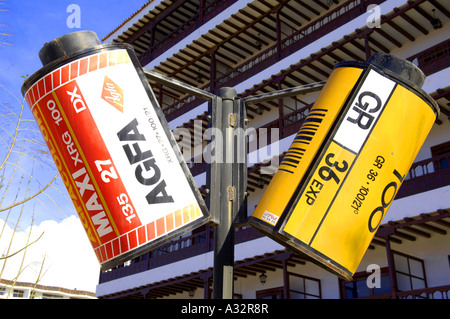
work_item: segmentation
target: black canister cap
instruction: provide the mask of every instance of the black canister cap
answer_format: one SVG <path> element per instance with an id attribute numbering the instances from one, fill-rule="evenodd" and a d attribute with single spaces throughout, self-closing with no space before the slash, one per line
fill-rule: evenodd
<path id="1" fill-rule="evenodd" d="M 101 43 L 96 33 L 92 31 L 79 31 L 70 33 L 55 39 L 45 44 L 39 52 L 39 57 L 44 67 L 51 62 L 55 61 L 59 59 L 67 57 L 73 54 L 96 46 L 101 45 Z"/>
<path id="2" fill-rule="evenodd" d="M 421 88 L 425 81 L 425 76 L 423 72 L 415 65 L 411 62 L 402 58 L 398 57 L 394 55 L 383 53 L 374 53 L 370 58 L 368 62 L 393 76 L 402 82 L 411 83 L 415 85 L 419 88 Z"/>

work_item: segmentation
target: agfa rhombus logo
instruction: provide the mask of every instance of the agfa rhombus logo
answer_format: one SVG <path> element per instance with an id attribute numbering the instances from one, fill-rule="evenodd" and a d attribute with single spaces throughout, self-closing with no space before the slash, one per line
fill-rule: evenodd
<path id="1" fill-rule="evenodd" d="M 122 89 L 113 81 L 107 76 L 105 75 L 102 92 L 101 97 L 112 106 L 118 110 L 123 113 L 123 104 L 124 98 L 123 89 Z"/>

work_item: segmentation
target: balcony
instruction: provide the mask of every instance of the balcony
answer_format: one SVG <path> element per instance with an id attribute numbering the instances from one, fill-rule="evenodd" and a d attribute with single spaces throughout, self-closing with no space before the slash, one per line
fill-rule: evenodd
<path id="1" fill-rule="evenodd" d="M 115 42 L 124 42 L 132 45 L 143 65 L 158 57 L 166 51 L 172 46 L 196 30 L 201 25 L 206 23 L 234 4 L 237 0 L 188 0 L 184 1 L 172 1 L 167 2 L 163 1 L 152 10 L 147 13 L 139 22 L 114 39 Z"/>
<path id="2" fill-rule="evenodd" d="M 434 73 L 449 67 L 450 65 L 450 61 L 449 57 L 450 53 L 450 38 L 440 43 L 416 54 L 407 59 L 413 61 L 417 59 L 417 63 L 421 70 L 428 76 Z"/>
<path id="3" fill-rule="evenodd" d="M 152 269 L 212 251 L 214 248 L 214 239 L 213 228 L 207 228 L 207 229 L 179 239 L 166 244 L 150 252 L 132 260 L 127 266 L 120 266 L 112 270 L 101 273 L 99 284 L 144 271 Z M 235 243 L 237 244 L 264 236 L 261 233 L 251 228 L 238 229 L 235 234 Z"/>
<path id="4" fill-rule="evenodd" d="M 442 155 L 413 163 L 404 181 L 397 194 L 396 199 L 420 193 L 445 186 L 450 184 L 450 152 Z"/>

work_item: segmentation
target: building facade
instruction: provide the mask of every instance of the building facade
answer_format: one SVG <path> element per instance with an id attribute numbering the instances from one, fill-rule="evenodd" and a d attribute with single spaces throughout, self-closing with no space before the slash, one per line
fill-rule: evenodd
<path id="1" fill-rule="evenodd" d="M 375 52 L 391 53 L 409 60 L 420 67 L 427 77 L 423 89 L 439 104 L 440 114 L 375 236 L 351 282 L 344 281 L 245 224 L 235 226 L 234 296 L 247 299 L 289 298 L 448 298 L 450 287 L 450 92 L 449 80 L 450 70 L 450 2 L 443 0 L 278 0 L 237 1 L 233 0 L 151 0 L 102 40 L 106 42 L 124 42 L 132 45 L 144 67 L 174 79 L 215 94 L 221 87 L 233 87 L 242 98 L 325 81 L 338 61 L 366 61 Z M 96 293 L 98 298 L 211 298 L 213 266 L 214 225 L 207 225 L 111 270 L 101 273 Z M 256 146 L 248 157 L 248 215 L 252 214 L 279 163 L 320 92 L 309 93 L 259 102 L 247 106 L 248 126 L 254 128 L 254 134 L 248 137 Z M 149 79 L 150 84 L 171 127 L 199 188 L 208 200 L 206 173 L 208 168 L 202 152 L 208 142 L 204 135 L 208 122 L 208 102 Z M 189 137 L 177 135 L 177 129 L 192 132 Z"/>
<path id="2" fill-rule="evenodd" d="M 34 283 L 18 282 L 11 280 L 0 279 L 0 299 L 97 299 L 94 293 L 86 291 L 68 289 L 59 287 L 49 286 Z"/>

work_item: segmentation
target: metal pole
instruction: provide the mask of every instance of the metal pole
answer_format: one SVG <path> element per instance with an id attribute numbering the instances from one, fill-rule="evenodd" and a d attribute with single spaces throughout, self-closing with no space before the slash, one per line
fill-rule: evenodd
<path id="1" fill-rule="evenodd" d="M 288 97 L 301 94 L 305 94 L 310 92 L 321 91 L 327 81 L 323 81 L 296 87 L 266 93 L 259 95 L 250 96 L 243 99 L 246 103 L 258 103 L 271 100 L 278 99 L 285 97 Z"/>
<path id="2" fill-rule="evenodd" d="M 218 128 L 222 134 L 222 147 L 216 143 L 216 156 L 221 149 L 223 154 L 215 158 L 223 161 L 219 165 L 220 167 L 218 176 L 214 177 L 212 181 L 219 192 L 219 201 L 218 205 L 220 222 L 216 225 L 214 237 L 214 259 L 213 282 L 213 299 L 232 299 L 234 288 L 233 272 L 234 258 L 234 230 L 233 225 L 234 217 L 236 213 L 234 204 L 235 198 L 235 188 L 233 184 L 234 145 L 233 141 L 234 137 L 235 115 L 233 112 L 234 105 L 234 101 L 237 95 L 235 90 L 231 88 L 221 88 L 219 91 L 219 96 L 222 100 L 222 105 L 221 110 L 215 110 L 221 113 L 221 121 L 217 124 L 222 126 Z"/>
<path id="3" fill-rule="evenodd" d="M 164 85 L 177 89 L 181 89 L 184 92 L 203 99 L 210 101 L 216 97 L 215 95 L 211 93 L 201 89 L 192 86 L 180 81 L 170 78 L 159 73 L 148 69 L 143 68 L 144 73 L 148 79 L 153 80 Z"/>

